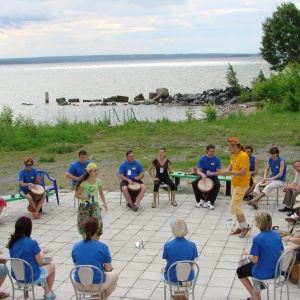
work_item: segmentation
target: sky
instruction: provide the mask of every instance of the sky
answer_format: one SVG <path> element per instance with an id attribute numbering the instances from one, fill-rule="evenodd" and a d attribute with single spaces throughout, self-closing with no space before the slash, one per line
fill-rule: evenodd
<path id="1" fill-rule="evenodd" d="M 40 57 L 49 56 L 93 55 L 118 54 L 165 54 L 188 53 L 258 53 L 262 35 L 262 28 L 261 24 L 267 17 L 271 17 L 277 6 L 286 1 L 268 0 L 134 0 L 0 0 L 0 58 Z M 300 10 L 300 0 L 292 1 Z"/>

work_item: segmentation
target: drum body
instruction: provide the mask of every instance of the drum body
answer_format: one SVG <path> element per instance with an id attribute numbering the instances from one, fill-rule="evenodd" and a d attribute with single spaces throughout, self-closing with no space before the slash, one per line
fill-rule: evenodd
<path id="1" fill-rule="evenodd" d="M 209 192 L 213 189 L 214 185 L 214 182 L 209 178 L 205 178 L 207 179 L 202 180 L 204 179 L 199 180 L 197 185 L 199 190 L 202 192 L 205 201 L 208 197 L 209 196 Z"/>
<path id="2" fill-rule="evenodd" d="M 300 211 L 300 202 L 298 202 L 293 206 L 293 210 L 298 214 Z"/>
<path id="3" fill-rule="evenodd" d="M 35 202 L 39 202 L 42 198 L 45 192 L 45 190 L 42 186 L 38 185 L 35 186 L 38 188 L 34 189 L 30 189 L 30 194 L 32 198 Z M 27 209 L 31 212 L 35 212 L 34 208 L 29 204 Z"/>
<path id="4" fill-rule="evenodd" d="M 128 191 L 133 203 L 134 203 L 136 198 L 140 191 L 141 187 L 139 183 L 137 182 L 132 183 L 134 184 L 128 184 Z"/>

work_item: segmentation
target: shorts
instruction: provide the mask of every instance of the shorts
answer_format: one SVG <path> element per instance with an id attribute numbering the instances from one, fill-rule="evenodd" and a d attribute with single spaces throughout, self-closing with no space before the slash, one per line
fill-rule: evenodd
<path id="1" fill-rule="evenodd" d="M 40 277 L 36 280 L 32 283 L 37 284 L 46 280 L 48 276 L 48 273 L 46 268 L 42 266 L 40 267 L 39 268 L 41 272 Z"/>
<path id="2" fill-rule="evenodd" d="M 26 198 L 26 195 L 29 194 L 30 194 L 30 190 L 20 190 L 19 192 L 22 197 Z"/>
<path id="3" fill-rule="evenodd" d="M 232 186 L 232 196 L 230 206 L 230 213 L 232 214 L 239 215 L 243 214 L 242 205 L 244 196 L 249 187 L 247 186 Z"/>
<path id="4" fill-rule="evenodd" d="M 0 277 L 6 276 L 7 274 L 7 272 L 4 266 L 4 264 L 0 264 Z"/>
<path id="5" fill-rule="evenodd" d="M 252 269 L 254 265 L 253 261 L 248 263 L 238 268 L 237 271 L 238 278 L 240 279 L 253 276 L 251 270 L 252 272 Z"/>

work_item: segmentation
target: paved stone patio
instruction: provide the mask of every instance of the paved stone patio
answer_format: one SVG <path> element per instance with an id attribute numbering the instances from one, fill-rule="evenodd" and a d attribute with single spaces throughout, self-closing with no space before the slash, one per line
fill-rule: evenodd
<path id="1" fill-rule="evenodd" d="M 105 194 L 109 209 L 107 213 L 103 212 L 104 232 L 100 240 L 107 244 L 112 256 L 114 269 L 119 275 L 118 287 L 109 299 L 114 300 L 124 299 L 157 300 L 163 299 L 163 286 L 160 280 L 160 269 L 166 263 L 162 258 L 163 244 L 173 238 L 170 228 L 170 220 L 175 217 L 184 219 L 188 225 L 189 231 L 187 238 L 196 243 L 199 254 L 198 263 L 200 267 L 200 273 L 195 292 L 197 300 L 224 299 L 243 299 L 249 296 L 236 276 L 236 270 L 243 249 L 250 248 L 252 239 L 259 231 L 255 226 L 245 238 L 241 238 L 228 234 L 235 225 L 235 217 L 229 214 L 229 207 L 230 197 L 224 195 L 224 184 L 213 210 L 195 208 L 195 200 L 193 195 L 184 191 L 176 195 L 178 206 L 174 208 L 170 203 L 166 193 L 160 193 L 160 204 L 155 209 L 151 209 L 152 193 L 146 194 L 141 204 L 140 209 L 136 212 L 126 208 L 124 200 L 120 206 L 120 192 L 106 192 Z M 60 205 L 56 204 L 55 196 L 51 196 L 49 202 L 42 207 L 45 212 L 39 220 L 33 220 L 33 230 L 32 237 L 40 242 L 41 246 L 46 248 L 53 257 L 56 267 L 56 277 L 54 288 L 58 300 L 76 299 L 69 278 L 69 273 L 73 266 L 71 255 L 71 250 L 75 242 L 81 240 L 76 228 L 77 207 L 73 207 L 73 193 L 60 193 Z M 4 252 L 3 257 L 9 256 L 6 247 L 9 235 L 13 232 L 16 219 L 23 215 L 30 216 L 26 209 L 28 201 L 22 200 L 8 203 L 10 204 L 3 212 L 0 219 L 7 224 L 0 226 L 0 247 Z M 275 192 L 270 199 L 269 206 L 263 201 L 258 210 L 271 212 L 273 219 L 273 225 L 277 225 L 283 229 L 287 229 L 286 214 L 278 212 L 278 207 L 273 203 Z M 251 207 L 244 205 L 244 211 L 248 222 L 253 225 L 255 210 Z M 290 291 L 291 299 L 298 299 L 300 292 L 296 285 L 290 284 Z M 0 290 L 12 293 L 8 277 Z M 144 248 L 135 248 L 135 242 L 144 242 Z M 42 290 L 38 287 L 38 298 L 42 299 Z M 17 292 L 18 299 L 23 299 L 21 292 Z M 266 291 L 262 297 L 266 300 Z M 282 299 L 287 299 L 285 292 Z"/>

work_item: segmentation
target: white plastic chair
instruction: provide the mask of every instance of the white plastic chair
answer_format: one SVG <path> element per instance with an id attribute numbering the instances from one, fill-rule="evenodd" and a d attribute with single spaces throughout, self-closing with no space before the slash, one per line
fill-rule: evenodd
<path id="1" fill-rule="evenodd" d="M 76 300 L 85 299 L 95 300 L 97 299 L 101 300 L 105 300 L 105 294 L 102 290 L 102 285 L 104 276 L 102 271 L 98 267 L 91 265 L 81 265 L 73 268 L 70 272 L 69 276 L 74 289 L 75 293 Z M 94 273 L 96 272 L 100 274 L 100 283 L 95 285 L 93 282 Z M 77 269 L 78 275 L 81 283 L 75 282 L 74 278 L 74 274 Z"/>
<path id="2" fill-rule="evenodd" d="M 190 294 L 193 300 L 195 300 L 195 287 L 199 273 L 199 267 L 197 263 L 193 261 L 189 260 L 179 261 L 172 264 L 169 268 L 167 272 L 167 281 L 163 280 L 164 286 L 164 300 L 166 300 L 167 288 L 170 292 L 170 300 L 172 300 L 174 296 L 185 295 L 189 299 Z M 176 268 L 177 283 L 172 283 L 170 280 L 170 272 L 172 268 Z M 189 276 L 192 269 L 194 270 L 195 276 L 193 281 L 188 281 Z"/>
<path id="3" fill-rule="evenodd" d="M 251 277 L 253 282 L 253 290 L 254 300 L 256 300 L 256 295 L 255 290 L 257 286 L 258 283 L 260 282 L 264 283 L 267 287 L 267 299 L 271 299 L 269 297 L 270 292 L 269 291 L 269 286 L 272 285 L 274 286 L 274 296 L 272 299 L 276 300 L 276 289 L 280 287 L 280 300 L 282 296 L 282 288 L 285 284 L 286 285 L 287 297 L 288 300 L 290 299 L 289 294 L 289 279 L 291 271 L 292 268 L 289 266 L 293 266 L 294 262 L 296 258 L 296 254 L 294 250 L 290 250 L 288 251 L 283 253 L 278 260 L 276 264 L 274 275 L 274 278 L 268 279 L 263 279 L 265 280 L 254 278 L 256 277 Z"/>
<path id="4" fill-rule="evenodd" d="M 19 290 L 23 292 L 24 298 L 25 299 L 29 298 L 28 297 L 28 292 L 32 291 L 32 299 L 34 300 L 36 299 L 35 294 L 35 290 L 33 289 L 37 286 L 42 286 L 44 290 L 44 295 L 43 293 L 44 300 L 46 296 L 46 289 L 45 291 L 46 283 L 46 279 L 40 283 L 36 284 L 32 282 L 34 282 L 34 274 L 33 270 L 31 266 L 27 261 L 21 259 L 13 258 L 9 258 L 5 263 L 5 268 L 9 276 L 12 286 L 12 300 L 16 299 L 15 298 L 15 290 Z M 30 275 L 31 279 L 29 283 L 28 281 L 27 283 L 25 273 L 25 268 L 30 270 Z M 14 273 L 16 280 L 13 278 L 9 270 L 10 270 Z"/>

